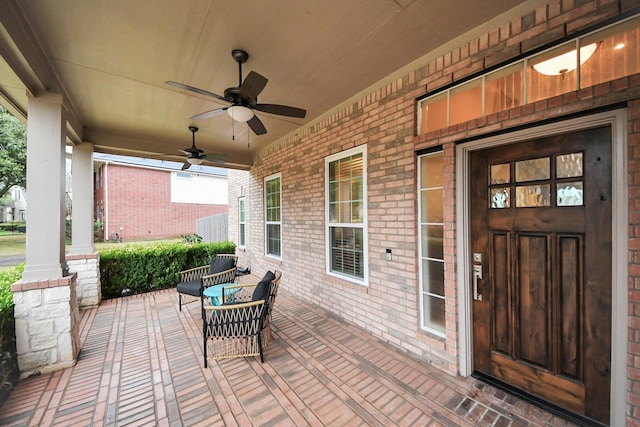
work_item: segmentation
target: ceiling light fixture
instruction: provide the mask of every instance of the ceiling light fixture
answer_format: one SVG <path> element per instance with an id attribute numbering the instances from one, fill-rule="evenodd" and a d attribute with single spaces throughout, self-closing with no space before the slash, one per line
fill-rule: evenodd
<path id="1" fill-rule="evenodd" d="M 190 164 L 195 165 L 200 165 L 203 163 L 203 159 L 195 157 L 190 157 L 186 159 Z"/>
<path id="2" fill-rule="evenodd" d="M 563 75 L 576 69 L 577 67 L 577 50 L 573 50 L 541 62 L 532 66 L 535 70 L 544 75 L 553 76 Z M 593 43 L 580 48 L 580 65 L 584 64 L 593 54 L 597 47 L 597 43 Z"/>
<path id="3" fill-rule="evenodd" d="M 254 115 L 253 111 L 249 108 L 241 105 L 233 105 L 227 109 L 227 112 L 232 119 L 242 122 L 246 122 L 250 120 Z"/>

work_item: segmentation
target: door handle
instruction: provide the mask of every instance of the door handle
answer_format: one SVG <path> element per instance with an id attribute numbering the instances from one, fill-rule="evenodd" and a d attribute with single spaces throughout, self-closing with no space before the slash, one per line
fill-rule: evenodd
<path id="1" fill-rule="evenodd" d="M 478 301 L 482 301 L 482 294 L 478 294 L 478 280 L 482 280 L 482 265 L 473 265 L 473 284 L 474 300 Z"/>

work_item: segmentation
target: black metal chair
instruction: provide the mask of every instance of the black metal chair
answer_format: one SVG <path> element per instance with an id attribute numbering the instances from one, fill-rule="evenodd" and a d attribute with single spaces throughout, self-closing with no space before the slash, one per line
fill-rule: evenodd
<path id="1" fill-rule="evenodd" d="M 179 310 L 181 311 L 183 305 L 200 300 L 201 304 L 201 315 L 204 319 L 204 300 L 203 293 L 205 289 L 211 286 L 235 282 L 237 257 L 238 256 L 229 254 L 219 254 L 212 259 L 210 264 L 194 268 L 180 272 L 180 281 L 176 287 L 179 298 Z"/>

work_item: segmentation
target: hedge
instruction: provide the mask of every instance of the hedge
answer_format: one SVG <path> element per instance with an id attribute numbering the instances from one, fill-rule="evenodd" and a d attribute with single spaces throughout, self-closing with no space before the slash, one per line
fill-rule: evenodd
<path id="1" fill-rule="evenodd" d="M 222 242 L 187 244 L 183 243 L 129 244 L 100 251 L 100 274 L 102 297 L 106 299 L 119 297 L 125 295 L 142 293 L 172 287 L 177 283 L 180 271 L 199 266 L 209 264 L 210 260 L 218 253 L 235 253 L 235 243 L 227 241 Z"/>
<path id="2" fill-rule="evenodd" d="M 0 407 L 6 401 L 10 394 L 13 385 L 17 383 L 19 378 L 19 372 L 17 362 L 17 355 L 15 337 L 15 325 L 13 295 L 11 291 L 11 285 L 20 279 L 24 268 L 24 264 L 16 267 L 0 270 Z"/>

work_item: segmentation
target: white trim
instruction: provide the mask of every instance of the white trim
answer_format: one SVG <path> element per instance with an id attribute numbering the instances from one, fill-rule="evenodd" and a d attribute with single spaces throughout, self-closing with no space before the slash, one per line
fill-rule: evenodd
<path id="1" fill-rule="evenodd" d="M 263 183 L 263 195 L 264 201 L 263 205 L 264 213 L 264 253 L 266 257 L 278 260 L 282 260 L 283 246 L 283 232 L 282 228 L 283 218 L 282 194 L 283 190 L 282 175 L 280 172 L 265 177 Z M 279 193 L 280 201 L 280 219 L 278 222 L 272 221 L 271 222 L 267 221 L 267 182 L 278 178 L 280 182 L 280 189 Z M 280 226 L 280 256 L 274 255 L 268 253 L 268 243 L 267 226 L 270 224 L 277 224 Z"/>
<path id="2" fill-rule="evenodd" d="M 627 190 L 628 186 L 627 163 L 627 112 L 625 108 L 564 121 L 485 138 L 458 145 L 456 149 L 456 217 L 458 221 L 456 230 L 458 294 L 458 319 L 460 327 L 459 370 L 461 375 L 467 377 L 473 372 L 473 358 L 470 268 L 467 261 L 470 249 L 469 232 L 470 223 L 469 214 L 469 160 L 471 152 L 530 139 L 581 130 L 610 124 L 612 131 L 612 294 L 611 392 L 610 413 L 610 425 L 615 426 L 624 426 L 626 421 L 626 399 L 628 339 L 628 207 Z"/>
<path id="3" fill-rule="evenodd" d="M 325 264 L 326 274 L 335 277 L 360 285 L 368 286 L 369 268 L 368 226 L 368 187 L 367 183 L 368 179 L 367 164 L 367 145 L 363 144 L 326 157 L 324 162 L 325 168 Z M 336 161 L 356 154 L 362 154 L 363 168 L 363 207 L 363 221 L 361 224 L 353 223 L 346 224 L 336 223 L 330 223 L 329 216 L 329 163 Z M 352 276 L 331 271 L 330 225 L 337 226 L 342 225 L 355 228 L 362 228 L 363 232 L 363 267 L 364 271 L 362 280 Z"/>

